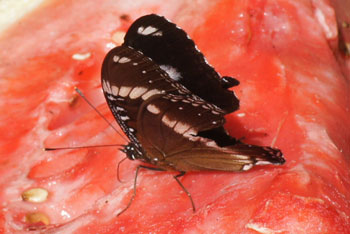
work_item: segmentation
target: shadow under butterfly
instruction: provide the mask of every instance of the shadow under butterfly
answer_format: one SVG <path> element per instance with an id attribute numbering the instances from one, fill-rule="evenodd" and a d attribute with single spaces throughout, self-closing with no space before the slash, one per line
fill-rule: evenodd
<path id="1" fill-rule="evenodd" d="M 152 14 L 137 19 L 131 26 L 126 34 L 123 45 L 114 48 L 106 55 L 102 67 L 102 87 L 108 105 L 121 128 L 131 141 L 122 149 L 130 160 L 140 160 L 155 167 L 139 165 L 136 171 L 134 183 L 134 193 L 127 206 L 118 215 L 124 212 L 131 205 L 136 193 L 136 180 L 140 168 L 164 171 L 170 170 L 180 172 L 174 178 L 190 198 L 194 212 L 195 206 L 190 194 L 177 178 L 189 171 L 215 170 L 220 171 L 247 171 L 255 165 L 275 164 L 280 166 L 285 162 L 282 153 L 279 149 L 246 144 L 228 135 L 223 126 L 225 122 L 224 115 L 239 109 L 239 101 L 233 92 L 228 89 L 238 85 L 238 81 L 230 77 L 221 77 L 207 62 L 194 43 L 184 31 L 163 17 Z"/>

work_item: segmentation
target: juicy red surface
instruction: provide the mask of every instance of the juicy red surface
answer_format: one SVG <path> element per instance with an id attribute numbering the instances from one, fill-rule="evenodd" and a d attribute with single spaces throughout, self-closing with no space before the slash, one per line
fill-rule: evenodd
<path id="1" fill-rule="evenodd" d="M 336 20 L 333 9 L 327 1 L 274 1 L 256 0 L 247 2 L 223 0 L 202 2 L 199 6 L 191 1 L 140 1 L 130 4 L 119 1 L 50 1 L 2 35 L 0 39 L 1 83 L 0 159 L 1 181 L 0 198 L 2 209 L 0 228 L 10 233 L 22 231 L 31 226 L 24 221 L 25 214 L 36 211 L 46 213 L 52 223 L 47 228 L 54 232 L 73 233 L 184 233 L 350 233 L 349 157 L 350 153 L 349 84 L 349 59 L 339 52 Z M 138 179 L 137 196 L 131 207 L 119 217 L 115 215 L 125 207 L 131 195 L 135 169 L 139 162 L 126 161 L 121 164 L 120 175 L 124 183 L 117 181 L 117 163 L 126 156 L 115 148 L 99 148 L 67 151 L 43 152 L 42 147 L 74 146 L 125 143 L 74 91 L 74 86 L 79 87 L 91 102 L 111 121 L 115 123 L 102 95 L 100 83 L 100 68 L 104 55 L 109 49 L 106 45 L 112 42 L 112 33 L 125 31 L 134 18 L 154 11 L 166 16 L 188 31 L 210 62 L 221 74 L 234 76 L 241 81 L 240 86 L 234 89 L 241 101 L 241 110 L 228 116 L 226 126 L 232 135 L 245 138 L 246 142 L 264 145 L 273 144 L 284 152 L 287 162 L 284 166 L 261 166 L 242 173 L 210 172 L 188 173 L 181 181 L 191 193 L 198 210 L 193 214 L 188 198 L 177 185 L 170 172 L 141 171 Z M 48 201 L 38 204 L 21 201 L 21 192 L 30 187 L 43 187 L 49 191 Z M 339 7 L 342 1 L 333 1 L 341 20 L 350 20 L 346 10 Z M 91 52 L 90 57 L 82 61 L 72 60 L 72 54 Z M 129 14 L 130 21 L 118 18 L 123 14 Z"/>

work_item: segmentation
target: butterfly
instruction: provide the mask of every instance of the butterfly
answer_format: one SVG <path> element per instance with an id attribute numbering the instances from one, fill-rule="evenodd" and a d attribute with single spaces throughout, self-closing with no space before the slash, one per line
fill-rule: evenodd
<path id="1" fill-rule="evenodd" d="M 246 144 L 228 135 L 223 126 L 225 122 L 225 115 L 239 109 L 239 101 L 233 92 L 228 89 L 240 83 L 236 79 L 229 77 L 222 78 L 206 61 L 203 55 L 184 31 L 163 17 L 152 14 L 141 17 L 133 23 L 126 34 L 123 45 L 114 48 L 105 57 L 102 67 L 102 89 L 108 105 L 116 120 L 130 141 L 123 149 L 129 159 L 142 161 L 154 167 L 142 166 L 137 168 L 135 179 L 134 190 L 135 196 L 137 172 L 140 167 L 150 168 L 154 170 L 177 171 L 176 180 L 189 196 L 195 211 L 195 206 L 189 193 L 177 178 L 188 172 L 209 170 L 220 171 L 246 171 L 257 165 L 273 164 L 280 165 L 285 162 L 282 152 L 278 149 L 269 147 Z M 127 207 L 132 203 L 133 197 Z"/>

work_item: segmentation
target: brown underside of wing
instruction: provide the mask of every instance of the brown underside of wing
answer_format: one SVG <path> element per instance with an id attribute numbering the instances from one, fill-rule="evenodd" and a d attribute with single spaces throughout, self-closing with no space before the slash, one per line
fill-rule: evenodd
<path id="1" fill-rule="evenodd" d="M 185 102 L 179 101 L 173 102 L 177 99 L 165 97 L 159 95 L 143 103 L 140 109 L 137 120 L 138 128 L 138 137 L 145 150 L 157 166 L 167 169 L 182 171 L 216 170 L 227 171 L 238 171 L 250 169 L 253 165 L 260 164 L 283 164 L 284 160 L 280 151 L 267 147 L 263 147 L 239 143 L 225 147 L 219 147 L 213 140 L 206 138 L 197 136 L 197 132 L 215 128 L 224 124 L 223 113 L 219 113 L 214 109 L 208 108 L 205 101 L 198 105 L 193 105 L 192 99 L 188 97 Z"/>
<path id="2" fill-rule="evenodd" d="M 177 153 L 166 158 L 165 164 L 177 165 L 177 170 L 192 171 L 213 170 L 228 171 L 237 171 L 248 170 L 255 165 L 262 165 L 273 164 L 280 165 L 284 163 L 285 161 L 280 150 L 269 147 L 264 147 L 239 143 L 228 147 L 209 147 L 193 148 L 189 151 L 185 151 Z"/>

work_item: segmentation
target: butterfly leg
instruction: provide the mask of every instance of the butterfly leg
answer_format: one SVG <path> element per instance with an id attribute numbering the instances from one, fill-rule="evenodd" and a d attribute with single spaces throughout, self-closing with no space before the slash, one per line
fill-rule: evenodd
<path id="1" fill-rule="evenodd" d="M 190 200 L 192 205 L 193 211 L 194 213 L 196 210 L 195 205 L 194 203 L 191 195 L 188 191 L 183 185 L 178 178 L 184 176 L 186 172 L 182 171 L 181 173 L 180 171 L 180 174 L 174 176 L 174 178 L 181 187 L 185 193 L 186 193 Z"/>
<path id="2" fill-rule="evenodd" d="M 117 178 L 120 183 L 124 183 L 123 182 L 120 178 L 119 172 L 120 170 L 120 164 L 128 158 L 126 157 L 120 161 L 119 162 L 117 166 Z"/>
<path id="3" fill-rule="evenodd" d="M 157 171 L 164 171 L 164 169 L 159 168 L 155 168 L 142 165 L 139 165 L 136 169 L 134 181 L 133 192 L 132 196 L 129 201 L 126 207 L 116 215 L 119 216 L 127 210 L 131 205 L 133 201 L 136 196 L 136 191 L 137 179 L 140 168 L 141 168 Z"/>

